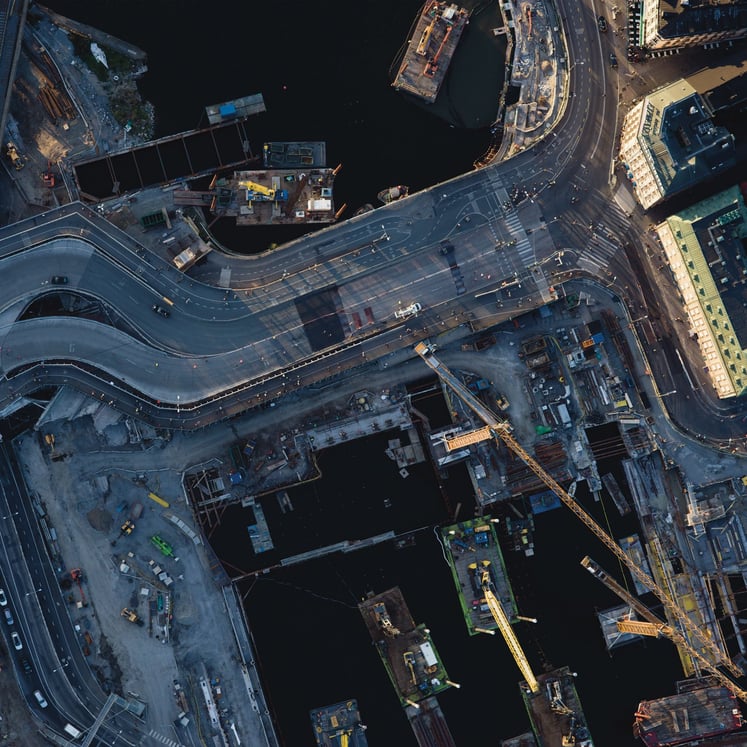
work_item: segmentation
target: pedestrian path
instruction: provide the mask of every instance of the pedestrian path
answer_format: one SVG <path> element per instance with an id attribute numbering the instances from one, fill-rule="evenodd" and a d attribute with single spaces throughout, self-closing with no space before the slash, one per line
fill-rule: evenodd
<path id="1" fill-rule="evenodd" d="M 179 742 L 163 735 L 153 729 L 150 729 L 149 736 L 154 740 L 169 747 L 186 747 Z"/>

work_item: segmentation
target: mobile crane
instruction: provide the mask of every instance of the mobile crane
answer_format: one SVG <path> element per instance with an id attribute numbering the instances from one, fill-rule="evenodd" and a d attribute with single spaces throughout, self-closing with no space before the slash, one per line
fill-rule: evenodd
<path id="1" fill-rule="evenodd" d="M 507 447 L 523 460 L 532 471 L 602 542 L 628 569 L 632 575 L 655 594 L 669 613 L 711 656 L 715 665 L 724 666 L 735 677 L 740 677 L 743 673 L 715 643 L 695 625 L 685 613 L 655 581 L 635 564 L 623 550 L 563 488 L 518 442 L 511 433 L 511 424 L 497 416 L 473 395 L 469 390 L 434 354 L 434 348 L 425 342 L 418 342 L 414 350 L 433 371 L 492 431 L 494 439 L 503 441 Z"/>
<path id="2" fill-rule="evenodd" d="M 747 691 L 743 690 L 724 674 L 710 661 L 690 645 L 680 631 L 668 625 L 611 577 L 590 557 L 586 556 L 581 560 L 581 565 L 588 570 L 591 574 L 619 597 L 637 613 L 644 620 L 620 620 L 616 622 L 619 632 L 658 637 L 664 636 L 683 649 L 704 669 L 708 671 L 724 686 L 743 702 L 747 702 Z"/>

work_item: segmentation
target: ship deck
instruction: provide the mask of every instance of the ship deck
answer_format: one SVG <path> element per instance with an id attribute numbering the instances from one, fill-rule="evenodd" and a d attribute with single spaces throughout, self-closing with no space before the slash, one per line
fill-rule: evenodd
<path id="1" fill-rule="evenodd" d="M 396 587 L 368 599 L 359 605 L 359 609 L 372 639 L 403 706 L 421 701 L 450 687 L 447 674 L 425 624 L 415 625 L 399 588 Z M 399 632 L 394 636 L 385 634 L 379 623 L 374 607 L 380 603 L 384 604 L 392 624 Z M 410 661 L 412 668 L 406 663 L 406 653 Z"/>
<path id="2" fill-rule="evenodd" d="M 471 636 L 483 630 L 496 630 L 497 626 L 484 599 L 478 574 L 488 561 L 495 592 L 509 620 L 515 620 L 517 613 L 517 609 L 501 550 L 490 517 L 486 516 L 442 528 L 441 533 L 457 590 L 464 618 Z M 473 570 L 468 567 L 474 563 L 478 567 Z"/>
<path id="3" fill-rule="evenodd" d="M 428 0 L 416 23 L 413 35 L 408 42 L 405 54 L 392 86 L 398 90 L 403 90 L 431 104 L 435 101 L 462 33 L 469 20 L 468 11 L 438 0 Z"/>
<path id="4" fill-rule="evenodd" d="M 365 728 L 362 724 L 358 705 L 356 700 L 349 700 L 331 705 L 313 709 L 310 715 L 316 741 L 317 747 L 338 747 L 343 741 L 342 737 L 346 734 L 348 747 L 367 747 L 368 743 L 365 733 Z"/>
<path id="5" fill-rule="evenodd" d="M 539 747 L 556 747 L 562 743 L 563 737 L 568 735 L 572 728 L 575 729 L 576 747 L 594 747 L 585 725 L 586 721 L 575 685 L 575 679 L 568 667 L 563 667 L 537 677 L 540 688 L 539 693 L 531 694 L 523 682 L 521 688 L 523 697 L 534 733 Z M 561 703 L 552 702 L 557 690 L 559 691 Z"/>

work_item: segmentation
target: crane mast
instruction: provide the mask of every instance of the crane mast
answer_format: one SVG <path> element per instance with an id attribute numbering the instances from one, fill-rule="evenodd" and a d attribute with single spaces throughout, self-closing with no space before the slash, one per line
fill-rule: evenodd
<path id="1" fill-rule="evenodd" d="M 617 625 L 621 632 L 629 632 L 635 634 L 654 636 L 665 636 L 682 648 L 705 669 L 711 673 L 716 679 L 742 701 L 747 703 L 747 692 L 738 687 L 733 681 L 717 669 L 716 665 L 691 646 L 679 630 L 668 625 L 611 577 L 590 557 L 586 555 L 581 562 L 581 565 L 639 614 L 645 621 L 619 621 Z"/>
<path id="2" fill-rule="evenodd" d="M 487 604 L 497 625 L 501 632 L 532 694 L 539 692 L 539 685 L 519 642 L 499 601 L 492 590 L 489 570 L 482 570 L 481 581 L 482 590 Z"/>
<path id="3" fill-rule="evenodd" d="M 582 522 L 628 569 L 633 576 L 654 593 L 668 611 L 710 654 L 716 663 L 725 667 L 736 677 L 743 675 L 742 670 L 733 663 L 710 638 L 703 633 L 659 585 L 646 573 L 638 567 L 635 563 L 605 531 L 519 443 L 511 434 L 511 426 L 507 421 L 499 419 L 492 411 L 475 398 L 463 383 L 443 364 L 436 358 L 431 347 L 426 342 L 420 342 L 415 347 L 415 351 L 443 382 L 448 385 L 479 418 L 492 429 L 494 438 L 502 440 L 532 471 Z"/>

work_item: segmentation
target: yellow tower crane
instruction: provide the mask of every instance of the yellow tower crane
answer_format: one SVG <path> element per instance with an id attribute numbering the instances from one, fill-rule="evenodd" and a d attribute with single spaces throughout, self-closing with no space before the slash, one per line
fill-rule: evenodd
<path id="1" fill-rule="evenodd" d="M 525 679 L 532 694 L 539 692 L 539 685 L 533 672 L 501 604 L 494 592 L 489 570 L 485 567 L 481 573 L 481 586 L 488 607 L 516 663 Z"/>
<path id="2" fill-rule="evenodd" d="M 493 438 L 504 442 L 532 471 L 602 542 L 628 569 L 633 576 L 654 593 L 670 614 L 712 658 L 712 663 L 726 668 L 737 678 L 744 672 L 733 663 L 717 644 L 701 630 L 659 585 L 633 561 L 605 531 L 518 442 L 511 433 L 512 428 L 507 421 L 502 420 L 474 396 L 464 384 L 443 364 L 434 356 L 434 348 L 425 342 L 420 342 L 415 347 L 415 351 L 434 372 L 493 432 Z"/>
<path id="3" fill-rule="evenodd" d="M 643 620 L 620 620 L 616 622 L 619 632 L 656 637 L 664 636 L 686 651 L 688 655 L 704 669 L 711 673 L 721 684 L 729 689 L 743 702 L 747 702 L 747 692 L 743 690 L 724 674 L 710 661 L 690 645 L 680 631 L 668 625 L 611 577 L 594 561 L 588 555 L 580 562 L 590 573 L 631 607 Z"/>

